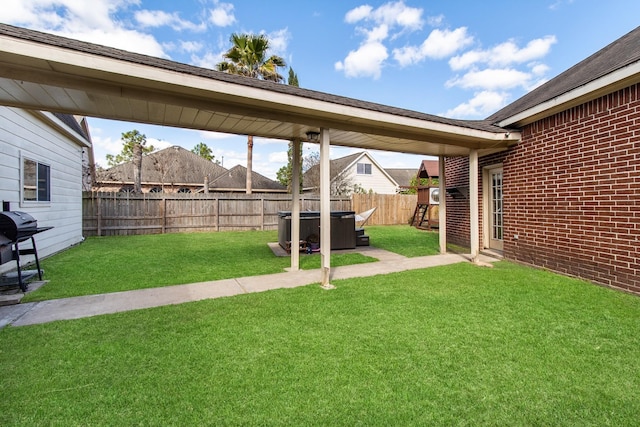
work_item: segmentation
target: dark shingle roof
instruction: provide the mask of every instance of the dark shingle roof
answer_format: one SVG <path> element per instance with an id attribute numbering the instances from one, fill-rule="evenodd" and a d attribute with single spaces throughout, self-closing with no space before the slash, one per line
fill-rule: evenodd
<path id="1" fill-rule="evenodd" d="M 487 118 L 490 123 L 495 123 L 513 116 L 537 105 L 550 100 L 640 60 L 640 27 L 637 28 L 557 76 L 551 80 L 515 101 Z"/>
<path id="2" fill-rule="evenodd" d="M 55 116 L 80 136 L 88 141 L 90 141 L 89 135 L 85 131 L 80 124 L 73 115 L 60 113 L 55 113 L 54 111 L 53 115 Z"/>
<path id="3" fill-rule="evenodd" d="M 330 179 L 333 180 L 338 174 L 342 172 L 359 157 L 365 152 L 358 152 L 336 159 L 330 160 Z M 319 172 L 319 164 L 315 164 L 303 174 L 303 187 L 308 188 L 317 183 Z"/>
<path id="4" fill-rule="evenodd" d="M 240 85 L 268 90 L 331 103 L 339 105 L 353 107 L 405 117 L 466 128 L 494 132 L 499 132 L 504 130 L 485 120 L 460 120 L 447 118 L 355 99 L 258 79 L 235 75 L 181 63 L 86 42 L 5 24 L 0 24 L 0 34 L 20 39 L 27 40 L 104 57 L 182 73 Z"/>
<path id="5" fill-rule="evenodd" d="M 385 171 L 395 180 L 398 185 L 406 187 L 411 185 L 411 180 L 416 177 L 418 170 L 409 168 L 386 168 Z"/>
<path id="6" fill-rule="evenodd" d="M 227 172 L 225 168 L 179 146 L 174 146 L 143 156 L 141 176 L 143 183 L 188 184 L 203 185 L 205 175 L 210 182 Z M 134 178 L 133 174 L 134 170 L 133 162 L 128 162 L 97 172 L 97 182 L 133 182 Z"/>
<path id="7" fill-rule="evenodd" d="M 246 188 L 246 182 L 247 170 L 244 166 L 236 165 L 218 177 L 214 180 L 210 182 L 209 187 L 212 189 L 235 189 L 240 190 Z M 288 189 L 278 182 L 272 180 L 252 170 L 252 189 L 259 190 L 276 190 L 285 191 Z"/>

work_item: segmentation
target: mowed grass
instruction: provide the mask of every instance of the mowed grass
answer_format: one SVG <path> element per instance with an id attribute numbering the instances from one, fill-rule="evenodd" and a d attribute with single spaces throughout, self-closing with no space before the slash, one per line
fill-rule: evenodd
<path id="1" fill-rule="evenodd" d="M 24 302 L 139 289 L 283 272 L 291 264 L 290 257 L 276 257 L 268 246 L 269 242 L 277 242 L 277 231 L 252 231 L 247 232 L 194 233 L 132 236 L 90 237 L 79 245 L 42 261 L 41 265 L 45 272 L 45 279 L 49 281 L 48 285 L 26 295 Z M 355 253 L 337 253 L 330 258 L 332 266 L 348 265 L 376 261 L 376 259 Z M 300 255 L 300 269 L 320 268 L 320 254 Z"/>
<path id="2" fill-rule="evenodd" d="M 315 285 L 27 327 L 8 327 L 0 330 L 1 389 L 0 425 L 148 425 L 325 425 L 329 426 L 446 425 L 595 425 L 637 426 L 640 403 L 640 298 L 572 279 L 499 261 L 494 268 L 482 268 L 467 263 L 336 282 L 337 289 L 325 292 Z"/>
<path id="3" fill-rule="evenodd" d="M 430 231 L 422 230 L 406 225 L 393 225 L 389 226 L 373 226 L 365 227 L 365 231 L 370 237 L 371 244 L 376 247 L 381 248 L 408 257 L 414 257 L 431 255 L 435 255 L 439 253 L 439 236 L 437 231 Z"/>

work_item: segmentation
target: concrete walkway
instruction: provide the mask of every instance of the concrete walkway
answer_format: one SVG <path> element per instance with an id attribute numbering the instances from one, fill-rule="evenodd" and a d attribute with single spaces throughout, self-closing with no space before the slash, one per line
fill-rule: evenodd
<path id="1" fill-rule="evenodd" d="M 59 299 L 0 307 L 0 328 L 8 325 L 21 326 L 73 319 L 120 312 L 236 295 L 245 293 L 258 292 L 281 288 L 291 288 L 321 282 L 321 269 L 295 271 L 259 276 L 245 277 L 189 284 Z M 371 257 L 378 258 L 378 262 L 331 268 L 331 280 L 365 277 L 403 271 L 470 261 L 470 255 L 448 254 L 410 258 L 371 247 L 360 247 L 357 251 Z M 487 263 L 496 261 L 495 258 L 481 256 L 480 262 Z"/>

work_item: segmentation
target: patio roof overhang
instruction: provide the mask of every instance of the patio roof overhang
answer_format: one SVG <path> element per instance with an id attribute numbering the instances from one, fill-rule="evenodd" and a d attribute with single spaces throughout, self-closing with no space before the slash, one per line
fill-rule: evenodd
<path id="1" fill-rule="evenodd" d="M 520 133 L 482 121 L 455 120 L 300 88 L 237 76 L 7 25 L 0 23 L 0 104 L 18 108 L 56 112 L 108 119 L 288 140 L 307 140 L 307 131 L 319 132 L 321 179 L 321 241 L 330 242 L 329 145 L 439 156 L 441 193 L 445 193 L 444 156 L 468 156 L 470 160 L 471 214 L 471 258 L 476 261 L 479 253 L 477 173 L 478 156 L 503 151 L 520 141 Z M 330 245 L 321 245 L 322 284 L 329 286 L 330 267 Z M 446 210 L 444 199 L 440 206 L 440 249 L 446 253 Z M 293 200 L 298 200 L 297 168 L 301 165 L 294 165 Z M 299 203 L 292 203 L 293 225 L 298 223 Z M 298 253 L 292 252 L 292 269 L 298 269 Z M 299 224 L 292 229 L 292 241 L 298 241 L 299 229 Z"/>
<path id="2" fill-rule="evenodd" d="M 520 135 L 481 121 L 454 120 L 289 86 L 231 75 L 178 63 L 0 24 L 0 104 L 27 109 L 42 110 L 109 119 L 288 140 L 307 140 L 306 132 L 310 130 L 329 129 L 331 144 L 335 145 L 427 155 L 465 156 L 475 149 L 481 155 L 502 151 L 519 141 Z"/>

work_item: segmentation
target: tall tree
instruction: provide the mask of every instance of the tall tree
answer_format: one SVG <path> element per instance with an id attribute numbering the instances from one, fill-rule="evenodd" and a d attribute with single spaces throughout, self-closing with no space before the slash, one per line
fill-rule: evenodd
<path id="1" fill-rule="evenodd" d="M 212 152 L 212 149 L 202 142 L 200 142 L 190 151 L 207 160 L 214 162 L 212 163 L 220 164 L 220 161 L 216 160 L 215 157 Z"/>
<path id="2" fill-rule="evenodd" d="M 286 66 L 284 59 L 276 55 L 267 56 L 269 48 L 269 40 L 265 35 L 245 34 L 241 34 L 233 33 L 230 38 L 232 46 L 223 56 L 224 60 L 217 64 L 217 70 L 225 72 L 270 81 L 279 82 L 283 82 L 283 76 L 278 73 L 278 68 Z M 253 146 L 253 136 L 248 135 L 247 142 L 247 168 L 246 191 L 249 195 L 252 191 L 252 168 Z"/>
<path id="3" fill-rule="evenodd" d="M 141 186 L 142 180 L 141 174 L 142 166 L 142 155 L 154 151 L 154 146 L 146 146 L 146 136 L 135 129 L 121 134 L 121 138 L 123 142 L 122 152 L 115 156 L 110 154 L 106 156 L 107 162 L 110 167 L 129 161 L 132 161 L 134 166 L 134 192 L 138 193 L 142 192 Z"/>
<path id="4" fill-rule="evenodd" d="M 106 157 L 108 167 L 112 167 L 127 162 L 132 161 L 134 157 L 134 145 L 139 143 L 142 147 L 142 153 L 147 154 L 155 150 L 155 149 L 152 145 L 146 146 L 146 136 L 135 129 L 121 134 L 121 138 L 123 145 L 121 152 L 117 155 L 107 154 Z"/>

